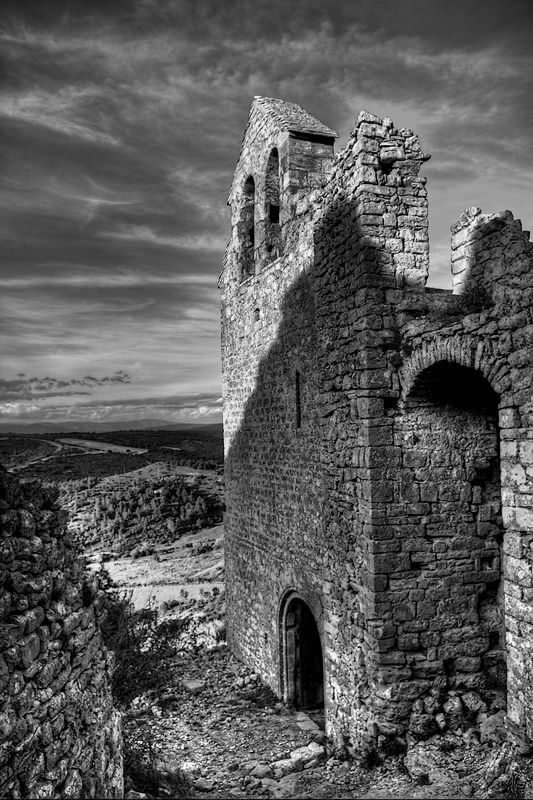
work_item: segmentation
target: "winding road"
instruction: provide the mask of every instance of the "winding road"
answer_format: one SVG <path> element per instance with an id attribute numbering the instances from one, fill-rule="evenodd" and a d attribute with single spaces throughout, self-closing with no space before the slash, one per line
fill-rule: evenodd
<path id="1" fill-rule="evenodd" d="M 106 442 L 87 440 L 72 438 L 60 438 L 56 440 L 48 439 L 39 439 L 31 437 L 31 441 L 35 441 L 42 442 L 55 448 L 54 452 L 44 456 L 40 456 L 26 460 L 11 467 L 8 471 L 12 473 L 19 472 L 34 464 L 43 463 L 55 457 L 63 450 L 65 446 L 76 448 L 77 452 L 71 452 L 64 454 L 70 456 L 98 452 L 102 453 L 111 452 L 143 454 L 149 451 L 146 449 L 131 447 L 127 447 Z M 19 437 L 0 437 L 4 440 L 11 438 L 16 438 L 25 439 L 24 435 Z"/>

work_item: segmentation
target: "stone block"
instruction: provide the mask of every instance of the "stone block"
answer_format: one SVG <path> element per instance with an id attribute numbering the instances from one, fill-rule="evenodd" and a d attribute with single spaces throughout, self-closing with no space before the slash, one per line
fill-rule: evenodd
<path id="1" fill-rule="evenodd" d="M 254 778 L 260 779 L 269 778 L 273 778 L 273 765 L 268 764 L 264 763 L 258 763 L 250 770 L 249 775 Z"/>
<path id="2" fill-rule="evenodd" d="M 533 508 L 516 507 L 514 510 L 514 517 L 516 525 L 522 530 L 526 530 L 533 531 Z"/>
<path id="3" fill-rule="evenodd" d="M 201 679 L 185 679 L 181 682 L 183 686 L 188 693 L 195 695 L 199 694 L 205 689 L 206 685 L 206 681 Z"/>
<path id="4" fill-rule="evenodd" d="M 26 670 L 35 660 L 39 654 L 41 646 L 41 642 L 37 633 L 33 633 L 21 640 L 20 645 L 20 652 L 22 665 Z"/>
<path id="5" fill-rule="evenodd" d="M 44 609 L 40 606 L 38 606 L 32 609 L 31 609 L 25 613 L 25 633 L 28 634 L 32 633 L 37 630 L 44 620 L 45 614 Z"/>
<path id="6" fill-rule="evenodd" d="M 399 650 L 408 651 L 415 651 L 419 649 L 420 645 L 420 635 L 417 633 L 408 634 L 399 636 L 398 635 L 397 644 Z"/>
<path id="7" fill-rule="evenodd" d="M 291 758 L 287 759 L 283 759 L 272 762 L 270 765 L 276 777 L 282 777 L 289 774 L 302 771 L 303 767 L 303 763 L 301 759 L 294 759 Z"/>
<path id="8" fill-rule="evenodd" d="M 506 715 L 505 711 L 501 710 L 485 719 L 480 726 L 480 738 L 482 743 L 487 742 L 501 742 L 506 740 L 505 721 Z"/>
<path id="9" fill-rule="evenodd" d="M 36 528 L 36 523 L 33 515 L 27 508 L 21 508 L 18 512 L 18 526 L 19 534 L 26 537 L 31 537 L 34 535 Z"/>
<path id="10" fill-rule="evenodd" d="M 519 411 L 515 408 L 502 408 L 499 413 L 499 424 L 501 428 L 517 428 L 520 424 L 520 416 Z"/>
<path id="11" fill-rule="evenodd" d="M 414 737 L 425 739 L 437 733 L 439 729 L 435 718 L 431 714 L 419 713 L 411 716 L 409 723 L 409 731 Z"/>
<path id="12" fill-rule="evenodd" d="M 367 184 L 376 184 L 377 182 L 375 169 L 369 166 L 360 166 L 354 171 L 354 176 L 356 183 Z"/>

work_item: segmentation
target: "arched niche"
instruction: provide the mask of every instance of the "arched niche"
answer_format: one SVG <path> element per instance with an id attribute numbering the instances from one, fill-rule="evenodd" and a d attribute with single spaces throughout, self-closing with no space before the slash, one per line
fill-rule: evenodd
<path id="1" fill-rule="evenodd" d="M 410 560 L 405 582 L 389 577 L 393 620 L 397 630 L 397 641 L 408 659 L 416 659 L 416 675 L 432 679 L 432 666 L 442 663 L 447 683 L 446 691 L 463 692 L 474 690 L 480 693 L 489 707 L 498 692 L 506 692 L 506 645 L 502 564 L 503 525 L 501 488 L 500 439 L 498 420 L 499 396 L 479 370 L 443 359 L 423 369 L 416 375 L 395 422 L 397 439 L 402 444 L 402 464 L 397 492 L 401 504 L 398 510 L 398 536 Z"/>
<path id="2" fill-rule="evenodd" d="M 267 263 L 277 258 L 282 253 L 282 246 L 280 220 L 280 183 L 279 156 L 277 148 L 273 148 L 270 153 L 268 158 L 265 176 L 265 262 Z"/>

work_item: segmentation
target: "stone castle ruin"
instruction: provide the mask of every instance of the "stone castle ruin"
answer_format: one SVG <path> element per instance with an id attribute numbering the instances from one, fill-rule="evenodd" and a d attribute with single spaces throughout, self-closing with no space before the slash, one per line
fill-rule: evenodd
<path id="1" fill-rule="evenodd" d="M 405 743 L 407 734 L 423 738 L 482 712 L 500 712 L 510 734 L 533 739 L 533 250 L 528 235 L 509 211 L 486 214 L 472 207 L 451 227 L 452 290 L 427 289 L 429 254 L 426 179 L 418 174 L 426 156 L 412 130 L 395 128 L 392 120 L 361 112 L 346 148 L 334 155 L 335 133 L 295 104 L 257 96 L 253 102 L 229 198 L 233 228 L 221 275 L 226 493 L 228 635 L 231 648 L 284 700 L 303 710 L 324 707 L 327 733 L 335 742 L 360 748 Z"/>

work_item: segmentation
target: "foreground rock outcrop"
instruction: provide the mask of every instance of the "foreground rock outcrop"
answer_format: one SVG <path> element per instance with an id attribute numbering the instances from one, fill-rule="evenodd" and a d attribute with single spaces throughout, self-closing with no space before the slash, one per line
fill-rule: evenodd
<path id="1" fill-rule="evenodd" d="M 57 504 L 57 492 L 36 482 L 20 481 L 0 468 L 0 579 L 1 583 L 0 610 L 0 796 L 9 798 L 32 797 L 90 797 L 113 798 L 122 796 L 122 746 L 120 717 L 113 707 L 111 692 L 112 655 L 102 643 L 99 622 L 104 606 L 104 596 L 84 574 L 84 568 L 65 529 L 66 515 Z"/>

